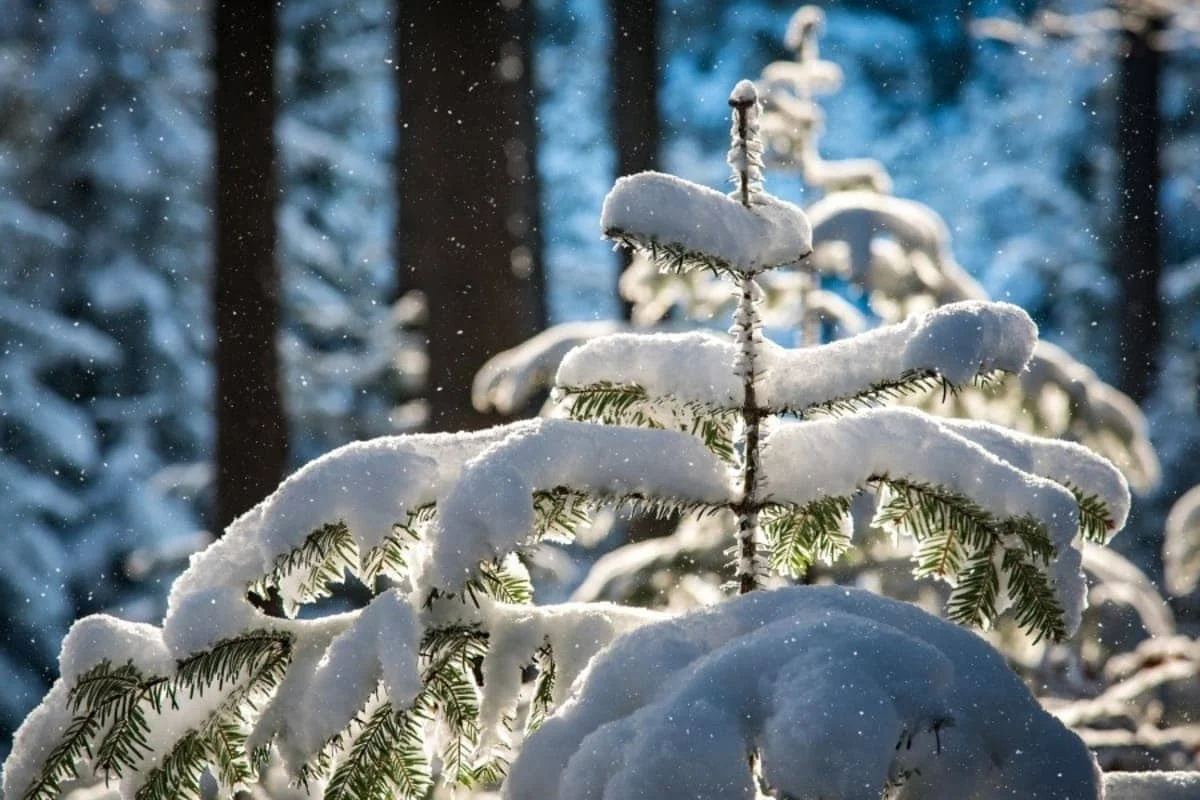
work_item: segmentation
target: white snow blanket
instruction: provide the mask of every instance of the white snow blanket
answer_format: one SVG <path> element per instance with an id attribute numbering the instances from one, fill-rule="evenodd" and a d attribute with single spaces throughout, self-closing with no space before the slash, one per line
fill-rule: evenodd
<path id="1" fill-rule="evenodd" d="M 895 798 L 1088 800 L 1100 798 L 1100 773 L 1082 741 L 1043 709 L 997 653 L 979 637 L 907 604 L 840 587 L 796 587 L 747 595 L 713 608 L 635 630 L 602 653 L 577 685 L 570 701 L 525 742 L 503 791 L 507 800 L 638 800 L 668 796 L 698 800 L 749 800 L 757 795 L 748 755 L 759 752 L 762 778 L 775 795 L 802 800 L 877 800 L 889 784 Z"/>

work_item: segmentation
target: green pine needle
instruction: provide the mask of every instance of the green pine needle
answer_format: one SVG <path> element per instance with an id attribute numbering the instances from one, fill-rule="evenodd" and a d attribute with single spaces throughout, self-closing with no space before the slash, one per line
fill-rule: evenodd
<path id="1" fill-rule="evenodd" d="M 614 228 L 605 231 L 605 236 L 628 248 L 644 254 L 655 264 L 659 271 L 672 274 L 681 274 L 696 270 L 706 270 L 736 278 L 743 273 L 721 258 L 690 249 L 677 242 L 661 242 L 651 237 Z"/>
<path id="2" fill-rule="evenodd" d="M 817 559 L 829 565 L 850 547 L 851 542 L 844 530 L 844 521 L 849 512 L 851 499 L 847 497 L 826 497 L 800 507 L 770 506 L 763 511 L 760 517 L 761 526 L 767 542 L 769 566 L 777 573 L 793 579 L 802 577 Z"/>
<path id="3" fill-rule="evenodd" d="M 1026 554 L 1019 549 L 1005 548 L 1002 560 L 1002 566 L 1009 579 L 1009 592 L 1016 603 L 1016 617 L 1018 624 L 1035 638 L 1035 643 L 1045 637 L 1057 642 L 1066 637 L 1064 612 L 1049 578 L 1026 560 Z"/>
<path id="4" fill-rule="evenodd" d="M 601 381 L 589 385 L 556 387 L 555 394 L 560 406 L 571 419 L 611 425 L 680 430 L 700 438 L 707 448 L 724 461 L 732 464 L 734 457 L 733 427 L 738 419 L 738 409 L 715 406 L 695 401 L 683 401 L 667 396 L 652 396 L 646 388 L 638 385 Z"/>
<path id="5" fill-rule="evenodd" d="M 1000 585 L 999 576 L 994 563 L 992 547 L 988 546 L 975 551 L 969 557 L 964 568 L 959 572 L 947 606 L 947 617 L 958 624 L 988 627 L 995 618 Z"/>
<path id="6" fill-rule="evenodd" d="M 277 558 L 271 570 L 247 589 L 261 597 L 269 597 L 273 590 L 279 593 L 284 605 L 284 613 L 291 617 L 295 616 L 301 605 L 329 596 L 332 584 L 344 582 L 346 572 L 356 572 L 360 566 L 356 542 L 345 524 L 340 521 L 324 525 L 311 533 L 302 544 Z"/>
<path id="7" fill-rule="evenodd" d="M 1116 525 L 1106 504 L 1096 495 L 1085 494 L 1080 488 L 1068 483 L 1066 486 L 1075 497 L 1079 508 L 1080 531 L 1086 541 L 1101 544 L 1106 544 L 1114 533 Z"/>
<path id="8" fill-rule="evenodd" d="M 954 585 L 947 610 L 949 618 L 962 624 L 987 626 L 995 619 L 1000 583 L 994 555 L 1004 549 L 999 569 L 1008 577 L 1007 586 L 1019 625 L 1038 639 L 1048 636 L 1056 640 L 1066 634 L 1063 612 L 1044 569 L 1058 554 L 1043 525 L 1030 515 L 999 519 L 964 496 L 935 485 L 875 475 L 870 481 L 881 490 L 881 502 L 874 521 L 880 528 L 910 535 L 917 543 L 915 575 L 943 578 Z M 1014 539 L 1020 547 L 1011 547 Z"/>
<path id="9" fill-rule="evenodd" d="M 551 647 L 548 643 L 538 650 L 535 660 L 535 664 L 538 670 L 538 675 L 526 724 L 526 734 L 531 733 L 541 726 L 550 715 L 553 707 L 553 694 L 556 681 L 556 668 Z"/>

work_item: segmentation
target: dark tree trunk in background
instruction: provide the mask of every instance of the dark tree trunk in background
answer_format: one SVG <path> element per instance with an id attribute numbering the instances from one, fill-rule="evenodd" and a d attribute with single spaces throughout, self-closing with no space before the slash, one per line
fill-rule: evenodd
<path id="1" fill-rule="evenodd" d="M 215 281 L 217 404 L 216 487 L 216 527 L 218 531 L 275 489 L 284 474 L 286 455 L 286 422 L 281 403 L 276 335 L 278 315 L 278 270 L 275 258 L 275 222 L 276 192 L 274 132 L 275 110 L 274 80 L 275 3 L 270 0 L 218 0 L 215 7 L 216 252 Z"/>
<path id="2" fill-rule="evenodd" d="M 658 167 L 662 134 L 657 97 L 659 81 L 658 38 L 658 0 L 612 0 L 612 50 L 611 71 L 614 88 L 610 112 L 616 159 L 616 173 L 618 177 Z M 631 254 L 626 248 L 620 251 L 621 270 L 629 265 Z M 632 306 L 622 298 L 621 302 L 624 318 L 629 319 Z"/>
<path id="3" fill-rule="evenodd" d="M 1160 108 L 1161 53 L 1150 46 L 1150 39 L 1163 28 L 1161 20 L 1150 19 L 1144 26 L 1129 25 L 1121 33 L 1119 101 L 1117 140 L 1120 167 L 1118 240 L 1114 252 L 1114 271 L 1122 283 L 1120 388 L 1138 402 L 1144 400 L 1152 389 L 1162 334 L 1162 310 L 1159 295 L 1161 264 L 1160 224 L 1158 201 L 1161 171 L 1160 154 L 1163 123 Z"/>
<path id="4" fill-rule="evenodd" d="M 399 285 L 423 291 L 428 303 L 427 329 L 429 425 L 434 430 L 472 429 L 495 423 L 496 419 L 474 411 L 469 390 L 475 373 L 487 358 L 528 338 L 545 325 L 535 158 L 536 136 L 531 58 L 534 18 L 531 0 L 464 4 L 455 0 L 399 0 L 397 54 L 399 66 L 399 139 L 397 147 Z"/>

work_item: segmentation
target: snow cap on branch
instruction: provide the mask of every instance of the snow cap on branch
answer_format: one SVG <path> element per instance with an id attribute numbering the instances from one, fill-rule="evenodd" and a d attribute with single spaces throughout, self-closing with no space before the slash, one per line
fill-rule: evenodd
<path id="1" fill-rule="evenodd" d="M 1077 443 L 1024 434 L 979 421 L 948 419 L 940 422 L 955 433 L 979 445 L 1020 470 L 1045 478 L 1097 497 L 1109 513 L 1110 533 L 1124 528 L 1130 510 L 1131 498 L 1128 482 L 1118 469 L 1109 461 Z"/>
<path id="2" fill-rule="evenodd" d="M 825 13 L 820 7 L 812 5 L 806 5 L 801 7 L 793 14 L 788 23 L 784 38 L 784 44 L 788 49 L 799 53 L 809 41 L 814 39 L 816 34 L 823 28 L 825 21 Z"/>
<path id="3" fill-rule="evenodd" d="M 752 207 L 746 208 L 736 200 L 709 188 L 658 172 L 643 172 L 618 179 L 604 201 L 601 224 L 605 235 L 652 253 L 663 266 L 679 271 L 694 268 L 712 268 L 735 272 L 756 272 L 798 262 L 812 250 L 811 230 L 805 214 L 799 207 L 763 193 Z"/>
<path id="4" fill-rule="evenodd" d="M 247 588 L 274 568 L 278 560 L 301 546 L 313 532 L 327 525 L 344 525 L 359 557 L 381 544 L 397 524 L 404 523 L 409 513 L 434 502 L 445 484 L 456 479 L 464 463 L 491 445 L 533 423 L 523 422 L 468 434 L 433 434 L 387 437 L 345 445 L 303 466 L 267 498 L 230 525 L 224 537 L 193 557 L 188 569 L 176 580 L 169 597 L 163 632 L 174 654 L 180 658 L 204 649 L 221 639 L 255 627 L 292 630 L 303 627 L 266 616 L 246 600 Z"/>
<path id="5" fill-rule="evenodd" d="M 24 721 L 14 735 L 11 756 L 4 762 L 3 791 L 5 798 L 19 797 L 34 783 L 53 747 L 59 743 L 75 715 L 70 709 L 70 693 L 82 675 L 103 662 L 108 662 L 114 667 L 130 664 L 143 675 L 164 675 L 173 673 L 175 664 L 163 641 L 161 629 L 150 625 L 130 622 L 106 615 L 93 615 L 77 621 L 71 628 L 63 642 L 59 659 L 60 675 L 50 692 Z"/>
<path id="6" fill-rule="evenodd" d="M 727 162 L 732 168 L 731 182 L 736 188 L 730 195 L 749 208 L 759 203 L 763 195 L 764 178 L 763 145 L 760 133 L 761 107 L 756 87 L 750 80 L 741 80 L 734 88 L 727 102 L 733 110 L 731 128 L 731 146 L 727 156 Z"/>
<path id="7" fill-rule="evenodd" d="M 413 608 L 397 590 L 392 589 L 374 598 L 371 603 L 357 614 L 352 624 L 332 640 L 323 656 L 309 674 L 306 686 L 292 688 L 302 690 L 302 695 L 291 698 L 290 707 L 294 712 L 284 730 L 286 747 L 283 756 L 298 767 L 319 750 L 326 741 L 349 725 L 381 683 L 387 700 L 397 709 L 406 708 L 422 688 L 418 659 L 421 632 Z"/>
<path id="8" fill-rule="evenodd" d="M 956 433 L 938 421 L 912 409 L 874 409 L 854 416 L 787 426 L 774 433 L 764 452 L 764 470 L 772 476 L 768 501 L 803 506 L 825 496 L 851 496 L 874 478 L 941 487 L 966 499 L 1000 521 L 1031 517 L 1044 527 L 1054 553 L 1047 572 L 1061 615 L 1061 632 L 1071 636 L 1079 626 L 1085 599 L 1079 552 L 1071 546 L 1080 527 L 1080 511 L 1075 496 L 1059 483 L 1022 471 L 976 443 Z"/>

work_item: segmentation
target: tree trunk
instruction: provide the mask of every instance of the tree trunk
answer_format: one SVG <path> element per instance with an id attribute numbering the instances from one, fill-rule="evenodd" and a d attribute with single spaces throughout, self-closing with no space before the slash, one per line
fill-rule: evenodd
<path id="1" fill-rule="evenodd" d="M 515 0 L 466 6 L 453 0 L 400 1 L 398 17 L 399 121 L 397 176 L 399 186 L 398 239 L 399 286 L 423 291 L 428 304 L 427 333 L 429 424 L 435 430 L 473 429 L 498 421 L 472 409 L 469 390 L 475 373 L 490 355 L 520 343 L 545 325 L 535 162 L 536 135 L 531 65 L 533 10 L 530 0 Z"/>
<path id="2" fill-rule="evenodd" d="M 616 173 L 618 177 L 658 168 L 662 131 L 657 99 L 659 80 L 658 41 L 658 0 L 612 0 L 613 35 L 611 67 L 614 88 L 611 107 L 611 125 L 616 157 Z M 620 253 L 622 271 L 629 265 L 632 253 L 623 248 Z M 632 305 L 621 298 L 624 319 L 631 318 Z"/>
<path id="3" fill-rule="evenodd" d="M 215 7 L 216 253 L 215 275 L 216 353 L 216 529 L 220 530 L 276 488 L 285 472 L 287 443 L 286 420 L 282 409 L 276 336 L 278 313 L 278 270 L 275 258 L 275 218 L 276 196 L 274 127 L 275 113 L 274 72 L 275 4 L 269 0 L 218 0 Z"/>
<path id="4" fill-rule="evenodd" d="M 1162 21 L 1152 19 L 1140 30 L 1125 28 L 1121 35 L 1119 104 L 1117 139 L 1120 167 L 1118 240 L 1114 249 L 1114 273 L 1119 276 L 1122 286 L 1120 319 L 1121 389 L 1139 402 L 1145 399 L 1153 387 L 1162 334 L 1162 311 L 1159 295 L 1161 263 L 1160 224 L 1158 201 L 1161 171 L 1160 158 L 1162 119 L 1159 102 L 1162 55 L 1150 45 L 1150 40 L 1162 27 Z"/>

